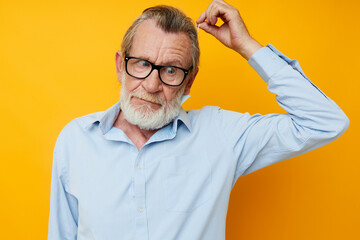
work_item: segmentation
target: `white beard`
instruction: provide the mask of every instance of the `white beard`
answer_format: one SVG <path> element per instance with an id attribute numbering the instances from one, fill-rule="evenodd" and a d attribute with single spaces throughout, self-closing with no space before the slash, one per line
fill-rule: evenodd
<path id="1" fill-rule="evenodd" d="M 161 98 L 157 95 L 148 93 L 145 91 L 139 91 L 135 90 L 129 93 L 128 97 L 125 92 L 125 75 L 123 75 L 122 78 L 121 96 L 120 97 L 121 110 L 124 114 L 126 120 L 130 123 L 137 126 L 141 129 L 148 130 L 154 130 L 159 129 L 168 124 L 176 117 L 178 116 L 181 108 L 181 100 L 185 90 L 185 85 L 180 89 L 178 91 L 174 99 L 172 99 L 168 106 L 165 100 Z M 148 104 L 144 104 L 134 107 L 131 103 L 131 97 L 136 97 L 160 104 L 161 106 L 159 109 L 155 110 Z"/>

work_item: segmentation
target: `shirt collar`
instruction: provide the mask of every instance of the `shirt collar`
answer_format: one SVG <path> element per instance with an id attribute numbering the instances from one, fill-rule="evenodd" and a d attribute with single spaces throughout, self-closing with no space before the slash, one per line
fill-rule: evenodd
<path id="1" fill-rule="evenodd" d="M 86 126 L 87 130 L 89 128 L 94 124 L 98 122 L 99 123 L 99 127 L 102 133 L 105 134 L 113 127 L 114 123 L 116 120 L 121 109 L 120 104 L 120 102 L 117 102 L 117 103 L 105 111 L 103 112 L 98 113 L 98 115 L 87 125 Z M 190 132 L 191 130 L 191 126 L 190 119 L 187 112 L 182 108 L 181 107 L 179 115 L 173 120 L 172 124 L 172 128 L 173 132 L 176 132 L 180 124 L 178 123 L 179 121 L 183 122 L 186 127 L 187 127 Z M 187 96 L 183 96 L 182 103 L 180 104 L 182 104 L 191 96 L 185 95 Z"/>
<path id="2" fill-rule="evenodd" d="M 181 107 L 179 115 L 176 117 L 172 123 L 172 128 L 173 132 L 176 132 L 178 128 L 179 124 L 179 121 L 183 123 L 191 133 L 191 125 L 189 116 L 187 112 L 182 108 Z"/>
<path id="3" fill-rule="evenodd" d="M 117 118 L 120 111 L 120 102 L 117 103 L 108 109 L 106 111 L 97 113 L 97 115 L 86 125 L 86 129 L 88 129 L 94 125 L 95 123 L 99 123 L 99 127 L 102 133 L 105 134 L 111 129 L 113 125 Z"/>

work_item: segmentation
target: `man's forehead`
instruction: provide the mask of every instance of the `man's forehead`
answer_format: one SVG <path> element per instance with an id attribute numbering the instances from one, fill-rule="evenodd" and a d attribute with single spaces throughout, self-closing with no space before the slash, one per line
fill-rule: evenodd
<path id="1" fill-rule="evenodd" d="M 187 65 L 191 64 L 191 60 L 192 46 L 190 38 L 187 34 L 183 32 L 173 33 L 166 32 L 158 26 L 154 20 L 150 19 L 140 24 L 137 29 L 134 36 L 132 44 L 130 49 L 129 54 L 139 57 L 145 58 L 151 61 L 164 61 L 178 63 Z"/>

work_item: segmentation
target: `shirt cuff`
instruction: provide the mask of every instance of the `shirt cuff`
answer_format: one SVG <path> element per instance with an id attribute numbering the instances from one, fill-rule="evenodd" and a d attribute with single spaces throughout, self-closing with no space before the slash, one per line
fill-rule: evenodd
<path id="1" fill-rule="evenodd" d="M 257 51 L 252 55 L 248 61 L 248 62 L 253 69 L 259 74 L 264 81 L 268 82 L 269 79 L 282 68 L 287 65 L 288 65 L 288 61 L 292 61 L 289 59 L 274 48 L 272 45 L 269 44 L 265 47 L 263 47 Z"/>

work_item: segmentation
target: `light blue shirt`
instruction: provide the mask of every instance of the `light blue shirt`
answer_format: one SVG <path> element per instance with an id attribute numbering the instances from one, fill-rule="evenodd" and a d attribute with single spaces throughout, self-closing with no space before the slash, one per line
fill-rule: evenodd
<path id="1" fill-rule="evenodd" d="M 249 63 L 267 83 L 269 91 L 275 93 L 279 104 L 288 114 L 253 115 L 226 111 L 216 107 L 205 107 L 199 110 L 186 111 L 182 110 L 173 123 L 157 131 L 139 151 L 122 130 L 112 127 L 120 110 L 119 103 L 104 112 L 94 113 L 71 121 L 62 131 L 55 146 L 51 189 L 51 200 L 48 239 L 53 240 L 218 240 L 225 239 L 225 225 L 230 193 L 238 177 L 242 176 L 277 162 L 293 157 L 324 145 L 339 137 L 348 128 L 349 120 L 339 107 L 307 79 L 297 61 L 293 61 L 277 51 L 272 45 L 260 49 L 249 59 Z"/>

